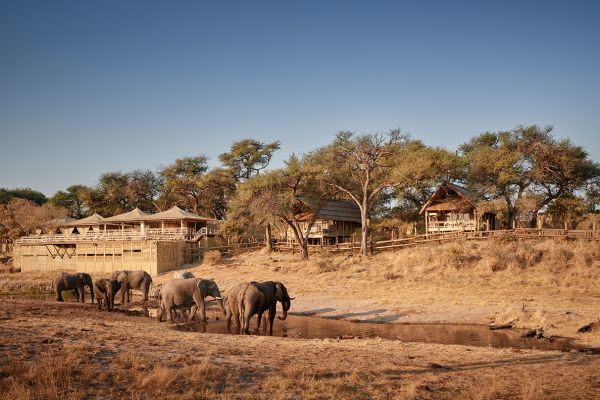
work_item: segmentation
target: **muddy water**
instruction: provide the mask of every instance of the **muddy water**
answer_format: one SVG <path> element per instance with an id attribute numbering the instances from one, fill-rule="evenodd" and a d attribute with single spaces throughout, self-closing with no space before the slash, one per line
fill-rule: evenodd
<path id="1" fill-rule="evenodd" d="M 273 336 L 285 337 L 297 339 L 342 339 L 379 338 L 409 342 L 468 345 L 469 346 L 567 351 L 576 350 L 600 353 L 600 349 L 589 349 L 573 344 L 571 338 L 539 339 L 522 337 L 523 331 L 507 330 L 499 330 L 491 331 L 487 326 L 467 324 L 411 324 L 355 322 L 317 317 L 294 315 L 290 313 L 285 321 L 275 319 Z M 237 325 L 227 327 L 223 321 L 224 315 L 214 307 L 207 309 L 208 323 L 190 322 L 180 319 L 172 325 L 164 322 L 165 326 L 173 329 L 195 333 L 239 334 Z M 135 301 L 130 305 L 123 307 L 116 303 L 116 311 L 140 316 L 151 317 L 155 316 L 157 311 L 157 302 L 151 300 L 145 305 L 140 301 Z M 11 294 L 11 296 L 46 301 L 54 301 L 54 294 Z M 266 319 L 262 322 L 260 331 L 256 330 L 256 316 L 251 320 L 251 335 L 268 335 Z M 75 295 L 69 292 L 63 292 L 64 301 L 74 301 Z M 86 295 L 86 301 L 90 302 L 90 297 Z"/>
<path id="2" fill-rule="evenodd" d="M 491 331 L 487 326 L 477 325 L 372 323 L 353 322 L 315 317 L 289 315 L 285 321 L 275 320 L 273 336 L 306 339 L 340 339 L 379 338 L 409 342 L 464 345 L 485 347 L 552 350 L 570 351 L 579 349 L 570 339 L 560 338 L 552 340 L 545 338 L 539 339 L 522 337 L 522 332 L 507 330 L 501 330 Z M 233 325 L 228 329 L 222 319 L 222 315 L 210 312 L 208 324 L 193 322 L 178 322 L 174 324 L 174 329 L 185 331 L 227 334 L 239 334 L 237 326 Z M 251 322 L 251 334 L 258 335 L 267 335 L 266 326 L 263 321 L 260 331 L 256 331 L 256 317 Z"/>

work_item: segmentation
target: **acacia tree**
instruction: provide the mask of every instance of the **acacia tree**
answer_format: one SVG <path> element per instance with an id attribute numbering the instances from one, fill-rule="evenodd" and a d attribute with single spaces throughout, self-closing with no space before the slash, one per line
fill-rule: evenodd
<path id="1" fill-rule="evenodd" d="M 304 159 L 300 160 L 293 155 L 286 163 L 286 167 L 255 176 L 238 187 L 236 194 L 230 205 L 228 216 L 230 227 L 237 221 L 244 223 L 251 221 L 257 225 L 269 226 L 279 220 L 289 226 L 296 240 L 300 244 L 302 260 L 308 260 L 308 237 L 322 207 L 330 196 L 328 188 L 319 182 L 316 178 L 317 169 Z"/>
<path id="2" fill-rule="evenodd" d="M 232 144 L 229 152 L 220 154 L 219 159 L 225 167 L 231 170 L 237 181 L 241 182 L 246 181 L 253 176 L 258 175 L 260 171 L 266 168 L 270 162 L 273 153 L 280 148 L 280 142 L 276 141 L 271 143 L 265 143 L 250 139 L 245 139 Z"/>
<path id="3" fill-rule="evenodd" d="M 538 212 L 560 196 L 571 193 L 584 186 L 587 181 L 600 174 L 598 165 L 587 158 L 587 154 L 580 146 L 575 146 L 567 140 L 556 141 L 551 134 L 553 128 L 549 126 L 542 128 L 535 125 L 529 127 L 519 126 L 511 131 L 485 132 L 459 147 L 467 162 L 467 178 L 472 187 L 490 199 L 503 199 L 507 209 L 507 222 L 509 227 L 514 227 L 516 217 L 521 210 L 524 197 L 529 191 L 537 198 L 531 211 L 532 216 L 531 225 L 535 226 Z"/>
<path id="4" fill-rule="evenodd" d="M 369 226 L 369 219 L 371 208 L 385 189 L 401 185 L 402 178 L 398 173 L 397 165 L 401 151 L 407 142 L 407 137 L 398 130 L 392 130 L 384 134 L 379 133 L 359 135 L 346 131 L 338 132 L 333 143 L 313 153 L 311 161 L 313 165 L 320 168 L 320 178 L 322 182 L 334 188 L 356 203 L 360 210 L 361 216 L 361 254 L 367 255 L 367 241 Z"/>

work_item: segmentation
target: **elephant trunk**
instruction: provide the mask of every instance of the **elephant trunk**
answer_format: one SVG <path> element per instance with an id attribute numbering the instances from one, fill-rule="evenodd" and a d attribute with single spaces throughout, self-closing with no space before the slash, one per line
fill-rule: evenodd
<path id="1" fill-rule="evenodd" d="M 219 306 L 222 311 L 225 316 L 226 314 L 226 310 L 224 306 L 223 299 L 222 297 L 217 297 L 216 300 L 217 305 Z"/>
<path id="2" fill-rule="evenodd" d="M 290 306 L 290 302 L 282 302 L 283 314 L 282 316 L 278 316 L 278 319 L 281 320 L 285 320 L 287 317 L 287 311 L 289 310 Z"/>
<path id="3" fill-rule="evenodd" d="M 92 284 L 90 284 L 92 283 L 88 284 L 90 290 L 91 296 L 91 301 L 93 305 L 94 302 L 94 289 Z"/>

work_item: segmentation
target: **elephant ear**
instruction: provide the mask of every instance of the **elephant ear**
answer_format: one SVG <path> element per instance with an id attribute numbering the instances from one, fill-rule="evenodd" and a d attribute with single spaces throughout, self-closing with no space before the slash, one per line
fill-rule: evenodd
<path id="1" fill-rule="evenodd" d="M 285 290 L 282 283 L 278 282 L 276 284 L 276 296 L 277 300 L 282 301 L 284 300 L 284 290 Z"/>
<path id="2" fill-rule="evenodd" d="M 206 297 L 208 291 L 207 282 L 207 281 L 203 279 L 199 279 L 197 283 L 197 286 L 203 298 Z"/>

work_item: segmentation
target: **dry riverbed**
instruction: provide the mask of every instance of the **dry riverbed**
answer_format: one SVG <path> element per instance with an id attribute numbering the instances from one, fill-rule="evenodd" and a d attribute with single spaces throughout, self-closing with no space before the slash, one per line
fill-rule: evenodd
<path id="1" fill-rule="evenodd" d="M 155 398 L 357 398 L 470 398 L 475 399 L 600 398 L 600 356 L 586 353 L 492 348 L 405 342 L 381 339 L 302 339 L 287 337 L 237 336 L 189 331 L 185 322 L 172 327 L 121 307 L 118 312 L 99 312 L 91 304 L 59 303 L 48 300 L 31 300 L 8 295 L 0 297 L 0 398 L 92 398 L 96 397 Z M 517 328 L 542 329 L 545 336 L 572 337 L 581 345 L 600 346 L 600 258 L 597 249 L 585 243 L 534 243 L 491 243 L 436 246 L 380 255 L 367 259 L 345 256 L 313 256 L 309 262 L 300 262 L 295 255 L 253 253 L 222 261 L 216 265 L 198 265 L 186 267 L 198 276 L 214 278 L 223 290 L 242 280 L 282 280 L 295 298 L 291 311 L 330 318 L 397 323 L 433 322 L 486 324 L 507 322 Z M 21 274 L 0 274 L 0 292 L 46 291 L 54 273 Z M 155 278 L 156 287 L 169 278 L 170 273 Z M 578 330 L 589 324 L 585 333 Z"/>

